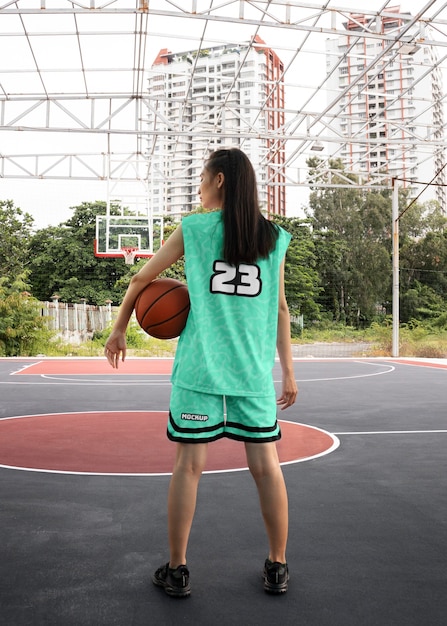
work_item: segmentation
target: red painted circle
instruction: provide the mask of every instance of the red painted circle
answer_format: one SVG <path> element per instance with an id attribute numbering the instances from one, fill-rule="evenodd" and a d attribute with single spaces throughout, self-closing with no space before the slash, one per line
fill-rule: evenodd
<path id="1" fill-rule="evenodd" d="M 156 412 L 131 411 L 122 412 L 62 413 L 0 419 L 0 465 L 22 469 L 59 472 L 122 474 L 162 474 L 171 472 L 175 453 L 175 445 L 166 438 L 167 412 Z M 336 440 L 328 433 L 306 425 L 280 421 L 283 437 L 277 444 L 280 462 L 289 463 L 307 459 L 323 454 L 336 447 Z M 222 439 L 212 443 L 209 450 L 206 471 L 222 471 L 246 468 L 244 447 L 242 443 L 226 439 Z"/>

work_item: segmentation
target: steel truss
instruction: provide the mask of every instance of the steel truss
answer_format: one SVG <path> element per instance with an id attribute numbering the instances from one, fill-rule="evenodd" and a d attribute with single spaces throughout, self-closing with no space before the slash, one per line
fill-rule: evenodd
<path id="1" fill-rule="evenodd" d="M 195 126 L 168 126 L 160 112 L 155 130 L 147 130 L 146 109 L 158 112 L 160 99 L 147 92 L 147 80 L 158 49 L 199 50 L 224 43 L 249 41 L 258 33 L 283 61 L 286 94 L 292 94 L 286 106 L 286 124 L 270 136 L 243 118 L 239 131 L 221 131 L 222 140 L 268 137 L 287 145 L 285 185 L 321 188 L 330 187 L 328 156 L 336 158 L 345 144 L 359 144 L 368 152 L 383 143 L 380 139 L 366 138 L 356 119 L 347 119 L 348 133 L 342 136 L 334 130 L 334 121 L 342 114 L 341 103 L 362 97 L 380 73 L 401 54 L 411 54 L 411 46 L 425 45 L 434 49 L 433 63 L 421 69 L 418 80 L 444 68 L 447 57 L 447 8 L 443 0 L 422 1 L 414 11 L 396 10 L 396 1 L 377 0 L 361 11 L 368 19 L 358 23 L 358 30 L 347 30 L 346 23 L 356 21 L 354 1 L 347 8 L 331 1 L 303 2 L 288 0 L 191 0 L 180 3 L 167 0 L 95 0 L 74 2 L 67 0 L 0 0 L 0 138 L 0 178 L 68 179 L 143 182 L 148 178 L 150 156 L 147 152 L 147 138 L 151 135 L 183 136 L 200 131 L 200 137 L 211 137 L 214 130 L 204 131 L 199 119 Z M 386 125 L 387 143 L 409 149 L 418 147 L 418 165 L 438 154 L 442 155 L 444 144 L 444 126 L 434 135 L 421 114 L 407 128 L 394 119 L 377 119 L 378 128 Z M 354 54 L 356 43 L 384 42 L 380 52 L 368 59 L 363 71 L 341 91 L 328 93 L 328 79 Z M 354 162 L 350 172 L 358 178 L 337 179 L 337 186 L 357 186 L 369 189 L 390 188 L 391 182 L 382 170 L 370 171 L 367 181 Z M 325 39 L 350 36 L 350 45 L 329 68 L 325 66 Z M 314 151 L 317 144 L 325 147 L 320 171 L 309 181 L 305 159 L 322 154 Z M 404 27 L 384 33 L 379 30 L 383 16 L 403 21 Z M 421 103 L 425 112 L 435 106 L 430 92 Z M 389 104 L 408 98 L 408 89 L 400 92 Z M 302 70 L 314 61 L 316 69 L 314 77 Z M 259 111 L 267 109 L 267 101 L 259 102 Z M 230 99 L 219 106 L 231 107 Z M 122 55 L 115 52 L 122 45 Z"/>

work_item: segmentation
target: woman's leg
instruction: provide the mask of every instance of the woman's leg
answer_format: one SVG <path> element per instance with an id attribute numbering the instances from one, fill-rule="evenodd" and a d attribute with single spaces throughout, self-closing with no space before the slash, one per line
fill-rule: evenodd
<path id="1" fill-rule="evenodd" d="M 247 443 L 245 444 L 248 466 L 257 486 L 261 508 L 269 543 L 269 559 L 273 562 L 286 563 L 286 547 L 288 535 L 288 498 L 283 474 L 280 466 L 275 442 L 259 443 Z"/>
<path id="2" fill-rule="evenodd" d="M 176 568 L 182 564 L 186 564 L 186 554 L 188 542 L 196 505 L 198 484 L 206 462 L 207 454 L 207 444 L 189 444 L 177 443 L 176 458 L 168 495 L 168 532 L 170 551 L 170 568 Z"/>

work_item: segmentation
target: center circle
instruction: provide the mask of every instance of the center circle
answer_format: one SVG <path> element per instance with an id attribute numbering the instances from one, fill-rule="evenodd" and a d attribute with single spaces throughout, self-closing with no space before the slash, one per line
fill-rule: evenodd
<path id="1" fill-rule="evenodd" d="M 0 466 L 10 468 L 32 471 L 102 475 L 170 475 L 173 466 L 176 446 L 166 438 L 167 411 L 102 411 L 98 412 L 73 412 L 10 417 L 0 420 Z M 279 420 L 283 438 L 276 443 L 281 465 L 308 460 L 329 453 L 338 447 L 339 443 L 336 437 L 327 432 L 311 426 Z M 210 443 L 205 472 L 237 471 L 246 469 L 245 449 L 243 443 L 226 438 Z"/>

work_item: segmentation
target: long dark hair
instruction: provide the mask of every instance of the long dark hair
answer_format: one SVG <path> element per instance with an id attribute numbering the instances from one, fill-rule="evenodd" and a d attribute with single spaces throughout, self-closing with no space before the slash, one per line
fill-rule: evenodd
<path id="1" fill-rule="evenodd" d="M 224 176 L 224 201 L 223 210 L 224 232 L 224 247 L 223 252 L 224 260 L 231 265 L 236 265 L 242 262 L 253 263 L 259 258 L 266 258 L 275 247 L 278 234 L 278 230 L 275 224 L 266 219 L 260 212 L 255 171 L 249 159 L 242 151 L 236 148 L 218 150 L 211 153 L 204 166 L 214 176 L 222 172 Z"/>

